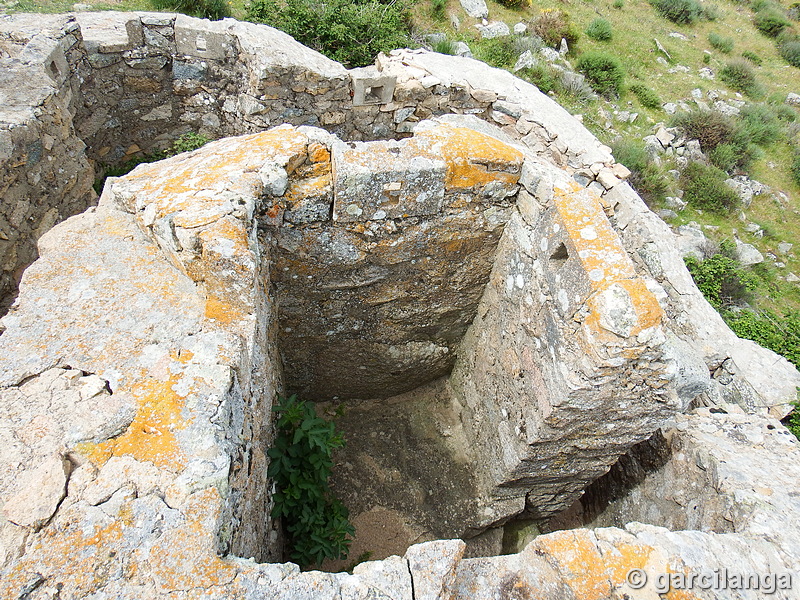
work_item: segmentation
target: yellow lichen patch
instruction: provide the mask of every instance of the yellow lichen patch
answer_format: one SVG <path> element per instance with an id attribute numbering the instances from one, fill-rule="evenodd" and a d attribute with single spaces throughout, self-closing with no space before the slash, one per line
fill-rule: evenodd
<path id="1" fill-rule="evenodd" d="M 284 196 L 290 209 L 297 207 L 304 200 L 310 198 L 318 198 L 332 193 L 332 178 L 329 170 L 320 175 L 292 182 L 288 188 Z"/>
<path id="2" fill-rule="evenodd" d="M 444 159 L 447 166 L 445 189 L 467 189 L 481 187 L 493 181 L 498 181 L 512 186 L 518 182 L 524 156 L 520 151 L 496 139 L 471 129 L 445 124 L 419 133 L 408 142 L 422 153 L 429 154 Z"/>
<path id="3" fill-rule="evenodd" d="M 70 524 L 60 527 L 48 527 L 43 530 L 9 572 L 0 579 L 0 599 L 23 598 L 22 590 L 29 585 L 34 574 L 49 575 L 60 575 L 69 570 L 69 591 L 63 590 L 64 597 L 84 598 L 95 593 L 108 583 L 107 577 L 116 570 L 112 565 L 115 561 L 115 556 L 123 536 L 123 523 L 118 519 L 103 527 L 96 526 L 90 530 Z"/>
<path id="4" fill-rule="evenodd" d="M 607 218 L 598 197 L 592 192 L 575 183 L 568 189 L 555 188 L 554 202 L 570 244 L 580 261 L 586 276 L 586 280 L 594 293 L 587 303 L 592 311 L 585 322 L 596 332 L 600 332 L 599 313 L 597 303 L 600 294 L 614 285 L 619 285 L 626 292 L 637 318 L 637 322 L 629 334 L 634 336 L 643 330 L 660 324 L 664 314 L 654 295 L 648 290 L 644 281 L 636 275 L 634 267 L 619 238 Z"/>
<path id="5" fill-rule="evenodd" d="M 608 220 L 596 195 L 575 183 L 570 189 L 554 188 L 554 203 L 567 234 L 585 270 L 593 288 L 598 289 L 607 282 L 636 277 L 634 267 L 619 239 Z"/>
<path id="6" fill-rule="evenodd" d="M 187 458 L 179 446 L 174 431 L 186 427 L 180 415 L 184 407 L 183 398 L 177 394 L 174 388 L 178 383 L 179 377 L 175 373 L 163 380 L 149 376 L 143 372 L 133 384 L 130 392 L 137 402 L 137 411 L 134 419 L 122 435 L 98 444 L 84 444 L 76 449 L 98 465 L 103 465 L 110 457 L 128 455 L 142 462 L 149 462 L 158 467 L 175 472 L 181 471 L 187 463 Z M 183 353 L 177 360 L 185 364 L 191 360 L 191 353 Z"/>
<path id="7" fill-rule="evenodd" d="M 201 588 L 206 589 L 218 585 L 226 585 L 233 581 L 238 571 L 233 565 L 218 557 L 216 551 L 214 533 L 218 520 L 222 500 L 216 488 L 207 488 L 191 495 L 184 507 L 183 511 L 185 520 L 181 526 L 160 537 L 155 546 L 147 551 L 148 557 L 143 553 L 139 554 L 140 561 L 148 560 L 153 578 L 165 591 L 184 590 Z"/>
<path id="8" fill-rule="evenodd" d="M 322 145 L 316 142 L 313 142 L 308 145 L 308 152 L 309 160 L 314 163 L 321 163 L 330 162 L 330 151 Z"/>
<path id="9" fill-rule="evenodd" d="M 210 297 L 206 300 L 205 311 L 206 318 L 214 320 L 222 324 L 228 324 L 242 316 L 241 311 L 237 309 L 231 304 L 220 300 L 214 297 Z"/>
<path id="10" fill-rule="evenodd" d="M 156 218 L 191 208 L 196 208 L 195 201 L 192 197 L 196 192 L 204 190 L 221 190 L 234 174 L 256 171 L 266 162 L 280 158 L 282 162 L 288 160 L 288 166 L 294 167 L 306 159 L 307 137 L 292 127 L 280 127 L 265 132 L 223 140 L 216 142 L 188 157 L 176 157 L 170 169 L 165 169 L 161 164 L 143 165 L 126 177 L 133 181 L 141 181 L 141 187 L 136 194 L 156 205 Z"/>
<path id="11" fill-rule="evenodd" d="M 598 600 L 611 597 L 612 588 L 603 558 L 597 548 L 589 532 L 585 530 L 577 530 L 551 533 L 545 536 L 538 537 L 531 543 L 535 550 L 545 553 L 556 565 L 565 582 L 573 591 L 577 600 Z"/>

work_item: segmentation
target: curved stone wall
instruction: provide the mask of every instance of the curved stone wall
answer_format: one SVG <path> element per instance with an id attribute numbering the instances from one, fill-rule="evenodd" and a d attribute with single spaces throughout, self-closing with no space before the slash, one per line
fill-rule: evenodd
<path id="1" fill-rule="evenodd" d="M 796 486 L 799 449 L 778 422 L 800 376 L 787 361 L 732 334 L 694 286 L 663 224 L 623 180 L 627 172 L 589 132 L 534 87 L 474 60 L 398 50 L 366 70 L 347 71 L 272 29 L 228 20 L 212 23 L 174 15 L 97 13 L 87 15 L 2 17 L 0 39 L 9 81 L 31 80 L 31 95 L 2 90 L 11 100 L 0 138 L 8 198 L 36 199 L 20 209 L 31 226 L 11 228 L 13 212 L 4 202 L 6 279 L 26 266 L 37 238 L 41 257 L 24 272 L 18 299 L 0 323 L 0 469 L 0 597 L 461 598 L 501 597 L 608 598 L 630 593 L 625 575 L 633 567 L 650 573 L 730 567 L 788 572 L 800 560 L 794 534 L 762 536 L 791 522 L 792 495 L 775 496 L 755 480 L 765 472 L 782 486 Z M 299 573 L 295 566 L 257 563 L 278 558 L 280 538 L 271 520 L 265 449 L 270 445 L 270 407 L 285 382 L 314 395 L 398 403 L 409 386 L 454 415 L 451 429 L 432 423 L 439 447 L 469 480 L 439 535 L 469 537 L 521 514 L 542 520 L 568 507 L 629 448 L 663 426 L 678 450 L 685 443 L 708 468 L 690 479 L 735 499 L 755 493 L 736 516 L 732 533 L 673 532 L 643 525 L 547 534 L 513 556 L 463 560 L 463 541 L 434 541 L 410 547 L 404 557 L 364 563 L 351 574 Z M 163 144 L 189 128 L 219 137 L 285 123 L 290 125 L 214 142 L 196 152 L 138 168 L 126 177 L 109 181 L 98 205 L 47 231 L 51 224 L 88 203 L 94 162 L 113 163 Z M 675 485 L 686 459 L 677 454 L 641 496 Z M 693 523 L 679 501 L 649 518 L 659 524 Z M 719 405 L 725 412 L 675 416 L 692 401 Z M 75 161 L 77 179 L 55 180 L 65 162 Z M 717 480 L 734 455 L 743 467 L 726 472 L 727 486 Z M 765 450 L 749 452 L 741 437 Z M 696 597 L 727 597 L 711 590 Z M 719 521 L 709 514 L 698 526 Z"/>

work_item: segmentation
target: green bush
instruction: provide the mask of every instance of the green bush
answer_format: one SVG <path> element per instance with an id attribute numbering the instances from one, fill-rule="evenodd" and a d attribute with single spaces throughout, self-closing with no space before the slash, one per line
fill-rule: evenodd
<path id="1" fill-rule="evenodd" d="M 614 0 L 613 5 L 614 8 L 617 9 L 622 9 L 624 6 L 624 0 Z"/>
<path id="2" fill-rule="evenodd" d="M 580 37 L 577 29 L 567 12 L 560 10 L 545 9 L 535 18 L 530 23 L 530 29 L 532 33 L 542 39 L 548 46 L 555 47 L 560 45 L 562 38 L 566 40 L 569 47 L 572 50 Z"/>
<path id="3" fill-rule="evenodd" d="M 717 111 L 704 110 L 698 108 L 687 112 L 677 114 L 673 120 L 673 125 L 682 129 L 688 138 L 699 140 L 703 152 L 708 152 L 720 144 L 731 142 L 736 132 L 736 123 L 732 118 Z"/>
<path id="4" fill-rule="evenodd" d="M 775 111 L 769 106 L 765 104 L 748 104 L 741 109 L 739 117 L 739 121 L 741 129 L 741 135 L 751 143 L 764 146 L 778 140 L 782 133 L 782 126 Z"/>
<path id="5" fill-rule="evenodd" d="M 628 182 L 637 192 L 648 205 L 652 207 L 657 205 L 665 199 L 669 192 L 669 181 L 668 177 L 659 166 L 655 164 L 645 149 L 643 143 L 626 140 L 620 140 L 612 144 L 612 153 L 616 161 L 626 166 L 631 172 Z"/>
<path id="6" fill-rule="evenodd" d="M 712 166 L 708 166 L 698 162 L 690 162 L 684 170 L 681 176 L 684 193 L 684 199 L 691 207 L 724 214 L 729 213 L 738 207 L 740 200 L 738 194 L 726 184 L 727 174 L 719 168 Z"/>
<path id="7" fill-rule="evenodd" d="M 781 318 L 767 310 L 756 313 L 750 311 L 724 312 L 723 317 L 731 329 L 740 337 L 751 340 L 778 353 L 800 368 L 800 314 L 792 312 Z"/>
<path id="8" fill-rule="evenodd" d="M 662 102 L 659 96 L 653 90 L 642 83 L 637 82 L 630 85 L 629 90 L 635 95 L 642 106 L 652 109 L 660 109 L 662 105 Z"/>
<path id="9" fill-rule="evenodd" d="M 588 37 L 596 41 L 610 41 L 613 36 L 612 26 L 608 20 L 601 18 L 596 18 L 589 25 L 585 32 Z"/>
<path id="10" fill-rule="evenodd" d="M 504 36 L 502 37 L 481 40 L 474 48 L 476 57 L 490 65 L 501 68 L 509 68 L 513 66 L 521 54 L 517 47 L 516 36 Z"/>
<path id="11" fill-rule="evenodd" d="M 652 2 L 658 12 L 664 17 L 678 24 L 692 24 L 703 16 L 703 6 L 696 0 L 653 0 Z"/>
<path id="12" fill-rule="evenodd" d="M 800 40 L 794 36 L 788 36 L 778 40 L 778 49 L 779 53 L 784 60 L 792 66 L 800 68 Z"/>
<path id="13" fill-rule="evenodd" d="M 153 7 L 158 10 L 171 10 L 185 14 L 202 18 L 217 20 L 230 16 L 230 12 L 227 4 L 225 0 L 151 0 Z"/>
<path id="14" fill-rule="evenodd" d="M 441 54 L 450 55 L 456 55 L 456 43 L 450 40 L 444 39 L 435 42 L 432 47 L 433 51 Z"/>
<path id="15" fill-rule="evenodd" d="M 267 24 L 282 30 L 304 44 L 349 67 L 357 67 L 372 64 L 378 52 L 388 52 L 393 49 L 410 45 L 410 18 L 407 6 L 402 0 L 398 2 L 382 3 L 377 0 L 328 0 L 324 3 L 311 0 L 251 0 L 247 10 L 247 20 Z"/>
<path id="16" fill-rule="evenodd" d="M 735 60 L 726 64 L 720 71 L 720 79 L 733 89 L 752 97 L 758 97 L 763 95 L 763 90 L 757 80 L 753 69 L 747 62 L 740 60 Z"/>
<path id="17" fill-rule="evenodd" d="M 722 170 L 728 172 L 732 171 L 736 166 L 738 162 L 738 155 L 737 148 L 734 144 L 728 143 L 722 143 L 713 148 L 708 154 L 708 158 L 713 165 Z"/>
<path id="18" fill-rule="evenodd" d="M 712 47 L 724 53 L 729 53 L 733 50 L 734 46 L 734 40 L 731 38 L 724 37 L 712 32 L 709 34 L 708 39 L 709 42 Z"/>
<path id="19" fill-rule="evenodd" d="M 522 69 L 516 73 L 517 76 L 537 86 L 541 92 L 546 93 L 559 90 L 560 73 L 548 64 L 537 63 L 533 66 Z"/>
<path id="20" fill-rule="evenodd" d="M 742 51 L 742 57 L 747 60 L 756 65 L 759 66 L 763 64 L 763 60 L 759 56 L 753 52 L 748 50 Z"/>
<path id="21" fill-rule="evenodd" d="M 447 0 L 432 0 L 430 12 L 433 19 L 439 21 L 444 21 L 446 18 L 446 14 Z"/>
<path id="22" fill-rule="evenodd" d="M 514 9 L 518 9 L 527 8 L 531 6 L 531 0 L 496 0 L 502 5 Z"/>
<path id="23" fill-rule="evenodd" d="M 588 52 L 579 58 L 576 65 L 578 70 L 584 74 L 589 82 L 596 91 L 602 95 L 616 97 L 621 91 L 624 80 L 624 71 L 618 59 L 610 55 L 598 52 Z"/>
<path id="24" fill-rule="evenodd" d="M 791 169 L 791 174 L 794 181 L 800 187 L 800 152 L 796 151 L 792 162 Z"/>
<path id="25" fill-rule="evenodd" d="M 753 22 L 756 28 L 765 35 L 775 38 L 787 27 L 791 24 L 784 14 L 776 8 L 766 8 L 756 13 Z"/>
<path id="26" fill-rule="evenodd" d="M 739 305 L 752 301 L 754 293 L 758 286 L 758 279 L 751 273 L 745 271 L 737 261 L 721 253 L 718 253 L 701 261 L 692 256 L 684 258 L 688 269 L 698 287 L 708 301 L 717 310 Z"/>
<path id="27" fill-rule="evenodd" d="M 332 451 L 343 446 L 345 442 L 341 434 L 336 432 L 334 424 L 316 415 L 313 406 L 293 396 L 287 399 L 282 398 L 273 410 L 278 413 L 274 445 L 268 451 L 270 462 L 267 474 L 276 485 L 277 490 L 273 497 L 274 505 L 270 516 L 282 519 L 290 550 L 290 558 L 302 566 L 319 565 L 327 558 L 336 559 L 346 558 L 354 528 L 349 522 L 347 509 L 330 491 L 328 480 L 333 466 Z"/>

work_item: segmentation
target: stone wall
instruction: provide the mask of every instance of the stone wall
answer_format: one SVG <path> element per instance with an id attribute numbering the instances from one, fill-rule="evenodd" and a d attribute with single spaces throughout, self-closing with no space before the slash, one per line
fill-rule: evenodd
<path id="1" fill-rule="evenodd" d="M 757 526 L 718 536 L 641 526 L 548 534 L 513 556 L 462 560 L 462 541 L 434 542 L 410 547 L 403 557 L 362 564 L 353 574 L 299 573 L 295 566 L 259 563 L 277 558 L 279 535 L 271 519 L 265 450 L 270 445 L 270 406 L 286 384 L 321 398 L 384 400 L 417 385 L 423 407 L 432 393 L 443 400 L 422 416 L 469 486 L 446 535 L 472 535 L 522 513 L 541 519 L 564 509 L 620 456 L 694 401 L 782 417 L 800 376 L 788 361 L 735 337 L 703 299 L 673 248 L 671 234 L 623 180 L 627 172 L 590 133 L 533 86 L 473 60 L 400 50 L 368 69 L 348 71 L 269 28 L 227 21 L 211 23 L 171 15 L 102 13 L 73 17 L 3 17 L 0 32 L 8 67 L 42 86 L 9 109 L 10 152 L 8 198 L 40 198 L 30 181 L 53 176 L 71 156 L 28 150 L 34 134 L 51 135 L 50 114 L 60 115 L 63 145 L 73 148 L 79 183 L 55 186 L 31 214 L 29 233 L 6 246 L 10 274 L 25 267 L 20 249 L 38 239 L 40 257 L 23 275 L 18 299 L 0 323 L 0 392 L 3 401 L 0 491 L 0 597 L 291 597 L 340 598 L 615 597 L 625 593 L 626 570 L 711 569 L 726 564 L 783 571 L 798 565 L 794 531 L 760 540 L 792 499 L 750 513 Z M 218 142 L 109 181 L 98 205 L 45 232 L 48 209 L 79 210 L 90 201 L 91 160 L 116 162 L 160 146 L 189 127 L 217 137 L 284 123 L 322 125 L 330 130 L 288 126 Z M 769 428 L 759 465 L 740 475 L 752 485 L 772 455 L 797 465 L 797 446 L 777 421 L 742 415 L 743 422 Z M 707 414 L 676 418 L 676 431 L 711 429 Z M 697 457 L 718 443 L 713 435 L 696 437 Z M 790 489 L 798 475 L 788 465 L 775 476 Z M 640 492 L 643 499 L 664 491 L 657 480 Z M 721 452 L 748 454 L 742 445 Z"/>

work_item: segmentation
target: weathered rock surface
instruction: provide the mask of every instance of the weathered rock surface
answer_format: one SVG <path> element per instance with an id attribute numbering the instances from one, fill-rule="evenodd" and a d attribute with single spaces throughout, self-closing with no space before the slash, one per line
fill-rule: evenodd
<path id="1" fill-rule="evenodd" d="M 628 569 L 696 571 L 723 566 L 784 572 L 798 565 L 795 497 L 798 446 L 775 420 L 738 414 L 716 426 L 710 413 L 677 416 L 692 401 L 782 416 L 800 378 L 789 362 L 733 335 L 693 285 L 667 228 L 632 191 L 604 145 L 536 88 L 477 61 L 416 51 L 395 51 L 369 69 L 348 71 L 267 27 L 151 13 L 18 17 L 0 19 L 8 85 L 23 89 L 1 114 L 13 144 L 0 144 L 10 198 L 46 198 L 27 218 L 34 225 L 1 249 L 7 278 L 30 263 L 35 238 L 41 257 L 23 274 L 19 298 L 0 324 L 0 597 L 347 598 L 612 597 L 635 593 L 624 586 Z M 279 530 L 271 518 L 265 452 L 271 443 L 270 407 L 285 385 L 347 402 L 369 396 L 378 411 L 385 397 L 418 392 L 417 433 L 427 435 L 464 502 L 451 520 L 453 534 L 468 538 L 519 514 L 544 519 L 566 508 L 625 451 L 672 420 L 699 470 L 676 453 L 696 487 L 722 489 L 722 501 L 704 513 L 699 525 L 734 522 L 732 533 L 674 532 L 646 525 L 544 534 L 518 555 L 463 560 L 464 544 L 454 540 L 409 547 L 404 557 L 359 565 L 353 575 L 298 571 L 298 566 L 254 562 L 278 559 Z M 49 229 L 54 222 L 87 206 L 92 173 L 86 158 L 112 164 L 165 145 L 186 130 L 217 136 L 254 132 L 287 121 L 289 125 L 215 143 L 109 181 L 98 206 Z M 66 164 L 82 175 L 66 184 L 33 188 Z M 681 528 L 673 505 L 651 519 Z M 657 478 L 638 497 L 668 498 Z M 380 505 L 362 513 L 406 517 L 398 507 Z M 376 460 L 375 472 L 394 478 L 398 474 Z M 442 499 L 421 487 L 430 504 Z M 756 480 L 768 473 L 775 487 Z"/>

